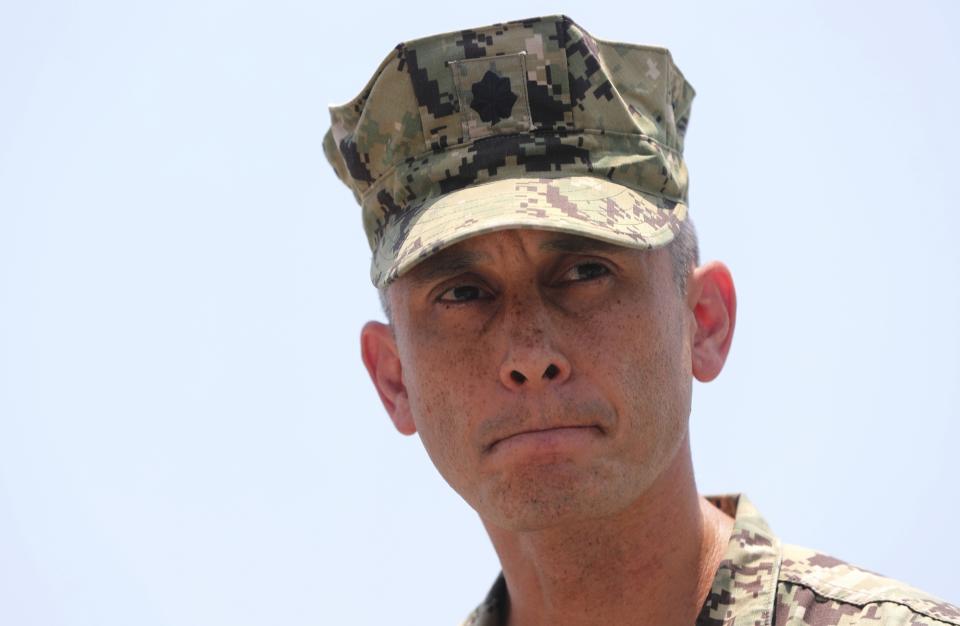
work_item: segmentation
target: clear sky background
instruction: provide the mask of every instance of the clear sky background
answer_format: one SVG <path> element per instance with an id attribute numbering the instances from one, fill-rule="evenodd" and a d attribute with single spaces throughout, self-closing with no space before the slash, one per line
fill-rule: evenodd
<path id="1" fill-rule="evenodd" d="M 958 238 L 960 3 L 840 2 L 369 3 L 170 1 L 0 2 L 0 624 L 104 626 L 319 624 L 456 624 L 481 600 L 499 567 L 475 514 L 439 478 L 417 440 L 394 433 L 358 359 L 358 333 L 364 320 L 380 317 L 357 205 L 324 161 L 320 141 L 329 124 L 326 106 L 353 98 L 396 43 L 429 34 L 562 11 L 602 39 L 666 45 L 697 91 L 687 141 L 691 206 L 706 257 L 726 260 L 737 281 L 741 311 L 730 361 L 717 382 L 695 386 L 692 435 L 699 487 L 706 493 L 746 492 L 785 541 L 818 548 L 960 603 L 956 533 L 960 506 L 960 258 Z"/>

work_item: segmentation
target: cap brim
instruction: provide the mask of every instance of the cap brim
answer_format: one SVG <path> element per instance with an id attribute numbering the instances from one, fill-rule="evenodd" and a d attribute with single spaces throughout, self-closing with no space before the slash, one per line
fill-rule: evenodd
<path id="1" fill-rule="evenodd" d="M 685 204 L 632 189 L 605 179 L 587 176 L 569 176 L 557 178 L 521 178 L 503 179 L 467 187 L 428 201 L 419 207 L 409 208 L 386 225 L 383 237 L 374 254 L 371 272 L 372 281 L 380 287 L 401 276 L 419 262 L 438 251 L 465 239 L 493 231 L 522 228 L 567 232 L 638 249 L 658 248 L 670 242 L 688 212 Z"/>

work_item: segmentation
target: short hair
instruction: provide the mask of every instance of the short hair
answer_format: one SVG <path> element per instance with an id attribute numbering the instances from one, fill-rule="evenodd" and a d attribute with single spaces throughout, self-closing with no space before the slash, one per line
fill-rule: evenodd
<path id="1" fill-rule="evenodd" d="M 689 275 L 693 269 L 699 265 L 699 252 L 698 239 L 695 227 L 689 216 L 681 222 L 674 238 L 668 246 L 671 254 L 674 280 L 681 295 L 686 295 L 687 282 Z M 378 292 L 382 310 L 388 322 L 392 324 L 392 315 L 388 295 L 389 284 L 378 288 Z"/>
<path id="2" fill-rule="evenodd" d="M 692 220 L 689 216 L 680 223 L 678 231 L 669 246 L 673 263 L 674 280 L 682 296 L 686 294 L 688 276 L 699 264 L 699 252 L 698 237 Z"/>

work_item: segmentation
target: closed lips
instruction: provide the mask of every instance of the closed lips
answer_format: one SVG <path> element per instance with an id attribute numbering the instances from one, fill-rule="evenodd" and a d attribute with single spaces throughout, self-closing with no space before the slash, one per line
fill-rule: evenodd
<path id="1" fill-rule="evenodd" d="M 520 440 L 542 436 L 547 438 L 554 434 L 558 437 L 562 437 L 566 435 L 576 435 L 586 431 L 595 431 L 599 434 L 603 433 L 603 429 L 594 424 L 585 425 L 560 426 L 530 429 L 513 433 L 496 440 L 487 447 L 488 452 L 492 451 L 500 444 L 513 440 Z"/>

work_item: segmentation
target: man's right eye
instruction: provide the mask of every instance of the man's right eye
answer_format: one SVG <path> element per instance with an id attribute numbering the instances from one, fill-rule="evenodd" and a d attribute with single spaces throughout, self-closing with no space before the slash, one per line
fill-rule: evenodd
<path id="1" fill-rule="evenodd" d="M 481 288 L 475 285 L 459 285 L 448 289 L 441 293 L 438 298 L 438 302 L 451 303 L 460 303 L 489 297 L 489 294 Z"/>

